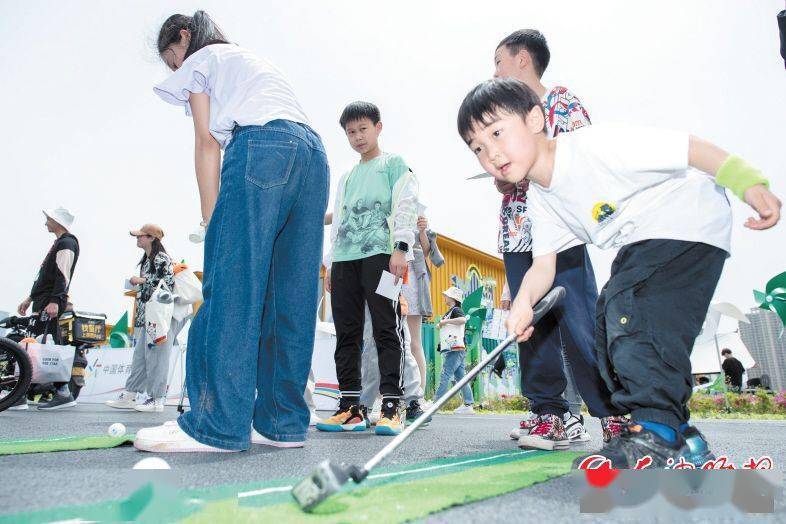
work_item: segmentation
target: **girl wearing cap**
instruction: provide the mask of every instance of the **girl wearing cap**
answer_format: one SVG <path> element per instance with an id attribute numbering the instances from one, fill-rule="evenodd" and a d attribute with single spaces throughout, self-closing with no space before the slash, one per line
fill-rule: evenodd
<path id="1" fill-rule="evenodd" d="M 134 337 L 135 345 L 131 372 L 125 386 L 126 391 L 116 400 L 105 402 L 109 407 L 144 412 L 162 412 L 164 407 L 170 356 L 173 342 L 179 329 L 177 322 L 173 319 L 166 341 L 157 346 L 148 338 L 145 327 L 145 308 L 162 279 L 171 291 L 174 287 L 174 271 L 173 264 L 162 243 L 164 233 L 161 228 L 153 224 L 145 224 L 141 229 L 129 232 L 136 239 L 137 247 L 145 251 L 139 263 L 140 275 L 130 277 L 130 283 L 138 288 L 136 297 L 134 323 Z M 141 404 L 136 403 L 137 393 L 147 393 L 148 398 Z"/>
<path id="2" fill-rule="evenodd" d="M 463 292 L 456 287 L 452 287 L 442 293 L 445 297 L 445 303 L 449 309 L 438 324 L 440 341 L 440 350 L 442 354 L 442 368 L 439 388 L 436 394 L 437 398 L 441 397 L 449 388 L 453 379 L 460 381 L 465 375 L 466 348 L 464 342 L 465 326 L 467 319 L 461 307 L 463 299 Z M 453 412 L 459 414 L 473 413 L 474 398 L 469 383 L 462 388 L 463 405 Z"/>
<path id="3" fill-rule="evenodd" d="M 164 101 L 184 108 L 193 119 L 195 138 L 195 168 L 205 232 L 203 302 L 189 329 L 186 382 L 191 409 L 176 421 L 137 431 L 135 445 L 140 450 L 163 452 L 207 452 L 247 450 L 251 443 L 288 448 L 304 446 L 310 415 L 303 396 L 311 364 L 317 308 L 324 216 L 328 201 L 329 172 L 326 154 L 319 135 L 313 131 L 288 79 L 274 65 L 250 50 L 231 43 L 204 10 L 190 15 L 172 14 L 160 28 L 157 45 L 160 58 L 173 73 L 153 89 Z"/>

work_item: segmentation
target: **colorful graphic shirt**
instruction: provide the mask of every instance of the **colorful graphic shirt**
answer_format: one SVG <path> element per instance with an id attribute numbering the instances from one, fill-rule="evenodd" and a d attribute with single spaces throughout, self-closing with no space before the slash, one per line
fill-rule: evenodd
<path id="1" fill-rule="evenodd" d="M 517 185 L 513 193 L 503 196 L 500 217 L 500 224 L 498 238 L 498 249 L 499 253 L 522 252 L 531 251 L 532 240 L 531 231 L 531 222 L 527 214 L 527 192 L 529 185 L 528 180 L 524 180 Z M 543 99 L 543 103 L 546 120 L 546 130 L 548 138 L 555 138 L 559 133 L 569 132 L 591 124 L 589 115 L 577 97 L 565 87 L 557 86 L 548 91 Z"/>
<path id="2" fill-rule="evenodd" d="M 147 257 L 141 268 L 140 276 L 146 279 L 146 282 L 140 286 L 136 301 L 136 310 L 134 323 L 134 327 L 145 327 L 145 305 L 151 298 L 162 278 L 170 290 L 174 289 L 174 266 L 168 254 L 160 251 L 152 262 Z"/>
<path id="3" fill-rule="evenodd" d="M 362 259 L 379 254 L 392 254 L 392 237 L 388 220 L 391 214 L 393 188 L 400 177 L 410 170 L 402 158 L 393 154 L 384 153 L 370 161 L 358 163 L 347 176 L 338 217 L 334 215 L 334 220 L 338 220 L 338 229 L 333 250 L 332 261 L 338 262 Z"/>

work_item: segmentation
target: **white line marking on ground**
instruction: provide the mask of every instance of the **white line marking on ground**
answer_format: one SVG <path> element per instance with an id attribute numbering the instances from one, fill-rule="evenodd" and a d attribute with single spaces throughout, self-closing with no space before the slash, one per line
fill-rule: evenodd
<path id="1" fill-rule="evenodd" d="M 264 495 L 281 492 L 290 491 L 294 487 L 290 485 L 291 486 L 272 487 L 253 491 L 238 493 L 237 498 L 244 498 Z"/>
<path id="2" fill-rule="evenodd" d="M 372 479 L 386 478 L 441 469 L 474 463 L 483 462 L 503 457 L 525 454 L 533 452 L 534 450 L 520 451 L 499 454 L 487 457 L 440 465 L 388 473 L 371 475 L 367 478 Z M 236 498 L 245 498 L 259 496 L 288 491 L 290 491 L 294 486 L 286 486 L 274 487 L 251 491 L 238 493 Z"/>

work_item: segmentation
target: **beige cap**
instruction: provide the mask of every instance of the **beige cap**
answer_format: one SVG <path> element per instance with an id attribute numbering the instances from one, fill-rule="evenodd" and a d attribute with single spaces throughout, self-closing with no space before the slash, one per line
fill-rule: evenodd
<path id="1" fill-rule="evenodd" d="M 145 224 L 138 230 L 134 230 L 130 231 L 130 235 L 137 237 L 142 236 L 148 235 L 158 239 L 162 240 L 164 236 L 163 230 L 158 226 L 154 224 Z"/>

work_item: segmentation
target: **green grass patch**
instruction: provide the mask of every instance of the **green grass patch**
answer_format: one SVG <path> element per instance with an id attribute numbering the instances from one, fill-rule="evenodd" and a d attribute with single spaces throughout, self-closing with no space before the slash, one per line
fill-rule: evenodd
<path id="1" fill-rule="evenodd" d="M 112 437 L 107 435 L 89 436 L 73 436 L 53 437 L 41 439 L 0 440 L 0 456 L 7 455 L 54 452 L 59 451 L 69 451 L 93 449 L 105 449 L 133 443 L 134 434 L 118 437 Z"/>

